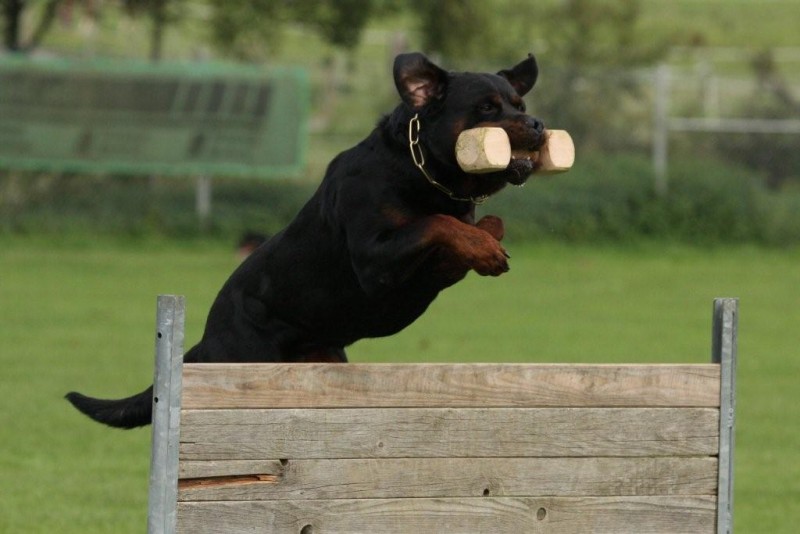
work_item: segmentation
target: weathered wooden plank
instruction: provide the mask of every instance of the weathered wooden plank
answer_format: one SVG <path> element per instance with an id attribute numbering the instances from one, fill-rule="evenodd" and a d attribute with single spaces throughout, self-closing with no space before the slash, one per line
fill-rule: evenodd
<path id="1" fill-rule="evenodd" d="M 428 497 L 534 496 L 716 495 L 717 459 L 712 457 L 603 458 L 426 458 L 314 460 L 184 462 L 181 467 L 179 501 L 377 498 Z"/>
<path id="2" fill-rule="evenodd" d="M 651 407 L 670 406 L 719 407 L 719 365 L 566 365 L 526 364 L 185 364 L 183 382 L 183 407 L 187 409 L 225 408 L 377 407 L 505 407 L 636 406 Z"/>
<path id="3" fill-rule="evenodd" d="M 295 501 L 225 501 L 178 503 L 178 533 L 268 534 L 417 534 L 421 533 L 520 534 L 560 534 L 591 533 L 596 534 L 634 532 L 638 534 L 713 533 L 716 518 L 715 497 L 707 496 L 668 497 L 552 498 L 513 498 L 499 497 L 444 499 L 351 499 Z"/>
<path id="4" fill-rule="evenodd" d="M 445 408 L 435 409 L 413 408 L 371 409 L 188 410 L 182 413 L 181 442 L 181 460 L 248 459 L 296 459 L 404 457 L 485 457 L 628 456 L 715 455 L 718 449 L 719 410 L 704 408 Z"/>

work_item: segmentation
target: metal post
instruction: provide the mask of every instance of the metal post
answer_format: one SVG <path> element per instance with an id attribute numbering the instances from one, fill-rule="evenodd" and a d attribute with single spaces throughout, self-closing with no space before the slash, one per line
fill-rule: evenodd
<path id="1" fill-rule="evenodd" d="M 712 338 L 712 362 L 720 364 L 721 381 L 720 394 L 720 408 L 719 457 L 717 519 L 717 534 L 733 534 L 733 522 L 734 440 L 735 428 L 735 389 L 737 346 L 738 312 L 738 299 L 732 298 L 714 299 Z"/>
<path id="2" fill-rule="evenodd" d="M 199 175 L 196 181 L 196 211 L 201 230 L 206 230 L 209 224 L 211 212 L 212 192 L 212 186 L 211 177 L 207 175 Z"/>
<path id="3" fill-rule="evenodd" d="M 155 363 L 152 429 L 152 450 L 150 472 L 148 518 L 148 534 L 173 534 L 176 529 L 176 518 L 181 386 L 185 311 L 184 296 L 160 295 L 157 302 L 156 358 Z"/>
<path id="4" fill-rule="evenodd" d="M 667 169 L 668 161 L 669 111 L 669 97 L 670 73 L 668 65 L 660 65 L 654 72 L 654 110 L 652 155 L 655 175 L 655 191 L 660 196 L 666 195 L 668 187 Z"/>

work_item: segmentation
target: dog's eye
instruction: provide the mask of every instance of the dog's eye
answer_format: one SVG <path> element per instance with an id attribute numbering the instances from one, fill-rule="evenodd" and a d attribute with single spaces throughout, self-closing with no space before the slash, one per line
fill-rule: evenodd
<path id="1" fill-rule="evenodd" d="M 478 107 L 478 111 L 482 114 L 491 114 L 495 112 L 496 108 L 495 104 L 488 102 L 487 102 L 480 104 Z"/>

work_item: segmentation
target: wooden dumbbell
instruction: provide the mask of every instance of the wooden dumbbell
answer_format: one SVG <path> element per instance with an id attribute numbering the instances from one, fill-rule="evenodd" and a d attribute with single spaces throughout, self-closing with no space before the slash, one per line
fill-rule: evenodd
<path id="1" fill-rule="evenodd" d="M 481 127 L 465 130 L 460 134 L 456 144 L 456 155 L 459 165 L 465 172 L 479 174 L 499 171 L 507 168 L 512 158 L 529 158 L 536 162 L 536 174 L 553 174 L 568 171 L 574 163 L 575 151 L 571 136 L 564 130 L 545 130 L 546 139 L 544 145 L 535 152 L 512 151 L 507 133 L 500 127 Z"/>

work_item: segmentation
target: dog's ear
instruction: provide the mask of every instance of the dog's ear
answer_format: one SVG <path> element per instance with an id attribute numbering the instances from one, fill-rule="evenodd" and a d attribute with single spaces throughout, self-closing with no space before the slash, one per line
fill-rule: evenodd
<path id="1" fill-rule="evenodd" d="M 527 58 L 512 68 L 506 70 L 502 70 L 497 73 L 507 79 L 520 96 L 524 96 L 534 86 L 538 76 L 538 68 L 534 54 L 529 54 Z"/>
<path id="2" fill-rule="evenodd" d="M 435 100 L 443 97 L 446 91 L 447 83 L 447 72 L 433 63 L 421 53 L 400 54 L 395 59 L 393 72 L 396 87 L 403 101 L 413 109 L 418 110 Z"/>

